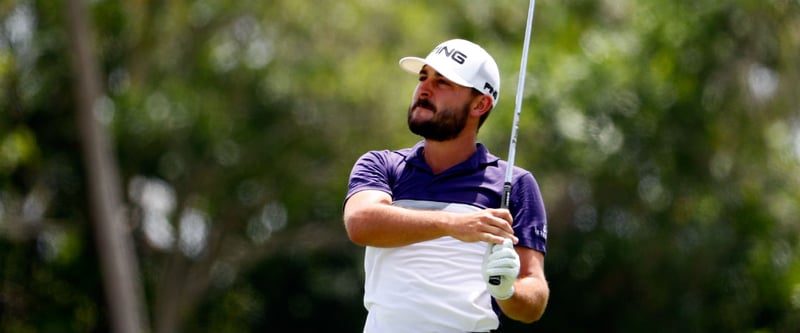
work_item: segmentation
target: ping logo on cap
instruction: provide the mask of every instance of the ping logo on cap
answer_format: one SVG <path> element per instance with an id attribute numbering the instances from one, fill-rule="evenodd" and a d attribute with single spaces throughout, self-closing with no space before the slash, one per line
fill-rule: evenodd
<path id="1" fill-rule="evenodd" d="M 494 88 L 489 82 L 485 82 L 484 89 L 484 90 L 488 91 L 491 96 L 496 100 L 498 96 L 498 93 Z"/>
<path id="2" fill-rule="evenodd" d="M 459 64 L 464 64 L 465 60 L 466 62 L 467 55 L 453 48 L 453 49 L 448 48 L 445 44 L 436 48 L 433 52 L 440 56 L 443 52 L 445 56 L 450 58 Z"/>

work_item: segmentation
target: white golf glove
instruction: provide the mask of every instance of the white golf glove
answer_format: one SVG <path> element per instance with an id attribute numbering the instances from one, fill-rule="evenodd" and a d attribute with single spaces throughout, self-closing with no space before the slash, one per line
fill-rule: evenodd
<path id="1" fill-rule="evenodd" d="M 492 296 L 499 300 L 504 300 L 510 298 L 514 292 L 514 283 L 519 275 L 520 265 L 520 260 L 518 255 L 514 249 L 513 242 L 509 239 L 505 239 L 504 244 L 489 244 L 485 253 L 483 261 L 482 270 L 483 277 L 489 292 Z M 490 277 L 500 277 L 500 283 L 495 285 L 490 282 Z"/>

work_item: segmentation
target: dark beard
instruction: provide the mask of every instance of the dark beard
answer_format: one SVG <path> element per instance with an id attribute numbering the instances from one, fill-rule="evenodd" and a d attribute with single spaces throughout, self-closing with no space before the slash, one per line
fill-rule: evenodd
<path id="1" fill-rule="evenodd" d="M 439 110 L 427 100 L 423 99 L 411 105 L 408 110 L 408 119 L 407 117 L 408 126 L 412 133 L 419 135 L 426 139 L 441 142 L 453 139 L 465 128 L 467 121 L 467 115 L 469 112 L 469 102 L 460 108 L 460 112 L 454 108 L 447 108 Z M 421 106 L 434 111 L 433 117 L 426 121 L 412 121 L 412 111 L 416 106 Z"/>

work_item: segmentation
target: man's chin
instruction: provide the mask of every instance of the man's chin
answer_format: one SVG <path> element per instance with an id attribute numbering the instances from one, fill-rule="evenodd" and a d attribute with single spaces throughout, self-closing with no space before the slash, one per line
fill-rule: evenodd
<path id="1" fill-rule="evenodd" d="M 424 125 L 420 126 L 416 126 L 413 124 L 409 124 L 409 128 L 411 132 L 422 137 L 427 140 L 439 142 L 443 142 L 451 140 L 455 138 L 455 135 L 445 134 L 438 130 Z"/>

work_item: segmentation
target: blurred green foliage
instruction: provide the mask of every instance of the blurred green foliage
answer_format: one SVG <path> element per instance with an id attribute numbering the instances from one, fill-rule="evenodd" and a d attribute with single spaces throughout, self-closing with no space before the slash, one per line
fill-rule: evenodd
<path id="1" fill-rule="evenodd" d="M 298 332 L 359 331 L 363 322 L 361 248 L 349 243 L 341 223 L 341 206 L 351 165 L 365 150 L 402 148 L 419 140 L 406 130 L 405 111 L 416 80 L 395 65 L 400 56 L 425 54 L 440 41 L 457 36 L 483 45 L 498 61 L 502 75 L 500 103 L 478 136 L 495 154 L 505 157 L 527 9 L 525 1 L 234 1 L 202 0 L 194 1 L 89 1 L 98 55 L 106 96 L 96 104 L 97 118 L 112 130 L 153 332 L 256 332 L 287 328 Z M 568 1 L 537 3 L 516 163 L 534 172 L 543 190 L 551 228 L 545 269 L 551 286 L 551 301 L 542 320 L 532 325 L 504 322 L 505 331 L 684 332 L 795 332 L 800 330 L 800 102 L 800 2 L 790 0 L 678 1 Z M 110 327 L 87 207 L 84 171 L 79 146 L 63 4 L 58 1 L 0 1 L 0 332 L 105 332 Z"/>

